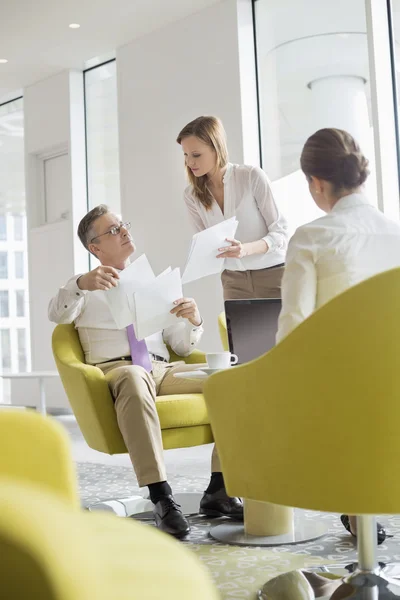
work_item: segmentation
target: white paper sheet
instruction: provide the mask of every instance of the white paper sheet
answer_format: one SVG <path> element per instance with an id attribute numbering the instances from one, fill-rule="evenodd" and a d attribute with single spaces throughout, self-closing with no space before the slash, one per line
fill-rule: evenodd
<path id="1" fill-rule="evenodd" d="M 134 295 L 135 291 L 149 284 L 155 280 L 155 275 L 145 254 L 142 254 L 140 257 L 119 273 L 118 286 L 109 290 L 103 292 L 105 296 L 118 329 L 122 329 L 133 323 L 135 318 Z"/>
<path id="2" fill-rule="evenodd" d="M 173 302 L 178 299 L 183 297 L 180 269 L 176 268 L 170 272 L 159 275 L 152 283 L 134 293 L 134 302 L 136 311 L 135 320 L 135 330 L 138 341 L 143 339 L 181 321 L 182 320 L 169 312 L 174 306 Z"/>
<path id="3" fill-rule="evenodd" d="M 229 245 L 226 241 L 226 238 L 234 238 L 238 224 L 236 217 L 231 218 L 197 233 L 193 236 L 192 243 L 185 269 L 182 278 L 182 283 L 185 284 L 207 276 L 221 272 L 224 269 L 225 259 L 217 258 L 218 248 Z"/>

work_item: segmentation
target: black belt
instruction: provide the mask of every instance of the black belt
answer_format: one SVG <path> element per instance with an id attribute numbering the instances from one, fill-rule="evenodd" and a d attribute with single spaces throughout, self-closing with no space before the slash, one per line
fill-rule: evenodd
<path id="1" fill-rule="evenodd" d="M 132 357 L 130 355 L 128 356 L 124 356 L 111 359 L 102 362 L 97 364 L 105 364 L 110 362 L 123 361 L 132 361 Z M 155 361 L 168 363 L 167 359 L 158 355 L 151 353 L 149 353 L 151 359 Z"/>
<path id="2" fill-rule="evenodd" d="M 271 267 L 266 267 L 265 269 L 267 270 L 276 268 L 280 267 L 285 266 L 285 263 L 280 263 L 280 264 L 269 266 Z"/>

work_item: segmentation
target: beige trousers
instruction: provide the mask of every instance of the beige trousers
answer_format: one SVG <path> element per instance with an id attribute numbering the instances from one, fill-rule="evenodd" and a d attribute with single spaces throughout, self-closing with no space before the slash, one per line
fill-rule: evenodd
<path id="1" fill-rule="evenodd" d="M 224 300 L 235 299 L 266 298 L 281 298 L 281 281 L 284 270 L 284 265 L 264 269 L 257 270 L 237 271 L 224 270 L 221 275 L 221 279 L 223 287 Z"/>
<path id="2" fill-rule="evenodd" d="M 115 402 L 115 408 L 119 427 L 127 448 L 140 487 L 162 481 L 167 479 L 164 461 L 161 429 L 155 403 L 157 395 L 202 393 L 202 381 L 175 378 L 174 373 L 193 370 L 196 365 L 187 365 L 183 362 L 167 363 L 153 361 L 153 369 L 150 374 L 142 367 L 134 365 L 129 361 L 119 360 L 97 365 L 104 373 Z M 221 471 L 218 455 L 214 445 L 211 463 L 212 473 Z"/>

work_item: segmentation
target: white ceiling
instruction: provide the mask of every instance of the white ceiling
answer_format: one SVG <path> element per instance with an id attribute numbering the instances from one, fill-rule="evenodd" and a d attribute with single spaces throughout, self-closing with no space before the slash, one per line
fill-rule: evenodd
<path id="1" fill-rule="evenodd" d="M 112 2 L 104 0 L 0 0 L 0 58 L 8 59 L 8 64 L 0 64 L 0 102 L 7 100 L 9 95 L 22 88 L 67 68 L 84 69 L 88 60 L 109 55 L 118 47 L 140 36 L 197 12 L 220 0 L 119 0 Z M 82 26 L 78 29 L 68 28 L 70 23 L 78 23 Z"/>

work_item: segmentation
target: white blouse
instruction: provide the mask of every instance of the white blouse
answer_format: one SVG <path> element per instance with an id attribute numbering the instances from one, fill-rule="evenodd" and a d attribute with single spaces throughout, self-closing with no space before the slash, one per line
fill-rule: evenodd
<path id="1" fill-rule="evenodd" d="M 187 187 L 184 194 L 184 199 L 188 209 L 191 222 L 196 233 L 232 217 L 236 215 L 238 222 L 238 227 L 235 237 L 243 243 L 264 239 L 268 245 L 268 251 L 263 254 L 257 254 L 238 259 L 226 258 L 226 269 L 235 271 L 256 270 L 271 267 L 285 262 L 285 256 L 288 243 L 288 229 L 286 220 L 279 211 L 274 199 L 269 179 L 262 169 L 253 166 L 239 165 L 228 163 L 223 180 L 224 186 L 224 212 L 222 212 L 217 202 L 213 198 L 211 209 L 207 210 L 194 195 L 192 186 Z"/>
<path id="2" fill-rule="evenodd" d="M 277 343 L 281 340 L 317 309 L 340 293 L 362 281 L 377 274 L 400 266 L 400 224 L 389 219 L 373 206 L 369 202 L 365 194 L 352 194 L 342 198 L 336 203 L 331 212 L 320 218 L 299 228 L 290 240 L 282 285 L 282 308 L 279 320 Z"/>

